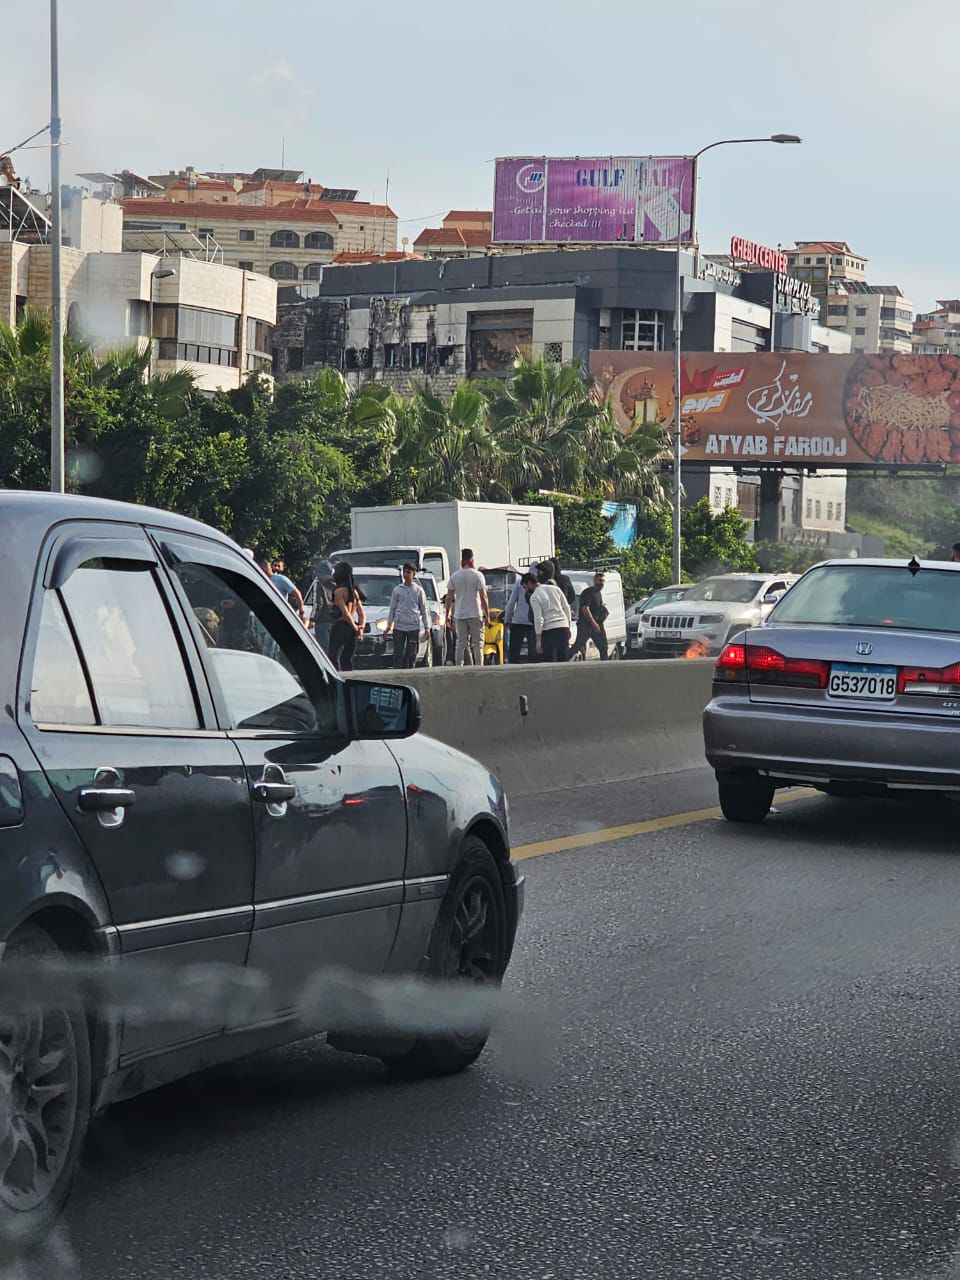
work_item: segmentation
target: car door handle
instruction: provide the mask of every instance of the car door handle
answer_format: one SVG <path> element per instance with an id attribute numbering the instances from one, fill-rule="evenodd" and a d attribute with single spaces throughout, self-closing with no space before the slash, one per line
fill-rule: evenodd
<path id="1" fill-rule="evenodd" d="M 136 798 L 135 793 L 132 789 L 120 787 L 89 787 L 80 790 L 78 800 L 80 810 L 86 812 L 102 812 L 125 808 L 133 804 Z"/>
<path id="2" fill-rule="evenodd" d="M 262 803 L 271 804 L 280 804 L 296 798 L 296 787 L 292 784 L 286 782 L 264 781 L 258 781 L 253 786 L 252 790 L 254 799 Z"/>

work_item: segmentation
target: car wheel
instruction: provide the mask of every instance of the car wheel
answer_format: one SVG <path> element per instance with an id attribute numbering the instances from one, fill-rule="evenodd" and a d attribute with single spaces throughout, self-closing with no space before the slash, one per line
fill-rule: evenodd
<path id="1" fill-rule="evenodd" d="M 717 775 L 720 805 L 724 817 L 731 822 L 756 824 L 763 821 L 769 813 L 775 791 L 774 784 L 755 773 Z"/>
<path id="2" fill-rule="evenodd" d="M 495 861 L 485 843 L 476 837 L 468 837 L 464 844 L 462 855 L 438 914 L 429 946 L 427 972 L 430 977 L 446 981 L 499 985 L 506 966 L 508 926 L 502 883 Z M 393 1070 L 406 1075 L 426 1076 L 451 1074 L 464 1070 L 479 1057 L 487 1041 L 489 1029 L 485 1028 L 477 1033 L 421 1037 L 403 1054 L 383 1056 L 382 1060 Z"/>
<path id="3" fill-rule="evenodd" d="M 78 993 L 64 976 L 58 1000 L 0 1016 L 0 1258 L 19 1255 L 42 1241 L 67 1199 L 83 1145 L 89 1116 L 91 1091 L 90 1037 Z M 64 954 L 43 930 L 27 924 L 13 935 L 4 952 L 4 961 L 28 965 L 63 964 Z"/>
<path id="4" fill-rule="evenodd" d="M 613 645 L 608 654 L 608 661 L 619 661 L 623 656 L 621 645 L 618 643 Z"/>
<path id="5" fill-rule="evenodd" d="M 492 652 L 484 656 L 484 665 L 489 666 L 501 666 L 499 654 L 498 652 Z"/>

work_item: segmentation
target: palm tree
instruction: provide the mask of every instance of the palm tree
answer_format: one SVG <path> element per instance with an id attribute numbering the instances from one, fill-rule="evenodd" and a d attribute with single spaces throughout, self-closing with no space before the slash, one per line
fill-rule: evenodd
<path id="1" fill-rule="evenodd" d="M 518 354 L 511 377 L 504 382 L 490 382 L 482 386 L 503 479 L 516 499 L 529 489 L 543 488 L 579 495 L 601 492 L 608 497 L 642 496 L 656 499 L 660 493 L 659 468 L 668 451 L 662 427 L 639 430 L 627 438 L 619 432 L 610 406 L 600 398 L 594 381 L 579 362 L 560 364 Z"/>
<path id="2" fill-rule="evenodd" d="M 488 402 L 480 386 L 470 382 L 459 382 L 448 405 L 427 383 L 416 386 L 409 398 L 396 400 L 398 428 L 396 465 L 408 478 L 410 501 L 429 501 L 455 499 L 474 500 L 496 500 L 510 497 L 502 485 L 497 443 L 488 426 Z"/>

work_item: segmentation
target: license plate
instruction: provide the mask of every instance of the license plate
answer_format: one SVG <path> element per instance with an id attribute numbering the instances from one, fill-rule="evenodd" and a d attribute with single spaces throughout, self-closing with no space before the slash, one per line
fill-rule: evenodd
<path id="1" fill-rule="evenodd" d="M 882 667 L 859 664 L 843 664 L 833 663 L 831 669 L 827 690 L 829 698 L 890 701 L 897 696 L 897 669 L 893 667 Z"/>
<path id="2" fill-rule="evenodd" d="M 678 640 L 683 639 L 681 631 L 667 631 L 657 630 L 654 634 L 655 639 Z"/>

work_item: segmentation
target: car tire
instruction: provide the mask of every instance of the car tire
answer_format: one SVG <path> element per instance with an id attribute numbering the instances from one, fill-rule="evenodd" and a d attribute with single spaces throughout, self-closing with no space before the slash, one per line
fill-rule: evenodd
<path id="1" fill-rule="evenodd" d="M 755 773 L 721 775 L 717 777 L 721 811 L 725 819 L 732 822 L 755 824 L 761 823 L 769 813 L 775 792 L 775 784 Z"/>
<path id="2" fill-rule="evenodd" d="M 7 1082 L 0 1100 L 0 1260 L 14 1258 L 32 1251 L 47 1238 L 69 1195 L 86 1134 L 91 1102 L 90 1035 L 78 990 L 65 975 L 59 986 L 57 1003 L 0 1016 L 0 1078 Z M 11 937 L 4 951 L 3 963 L 62 965 L 66 957 L 45 931 L 27 923 Z"/>
<path id="3" fill-rule="evenodd" d="M 426 973 L 433 979 L 500 985 L 508 957 L 508 922 L 502 882 L 496 863 L 486 844 L 477 837 L 468 837 L 440 908 L 429 944 Z M 489 1035 L 489 1027 L 471 1034 L 450 1033 L 446 1035 L 420 1037 L 400 1055 L 382 1055 L 382 1061 L 393 1071 L 404 1076 L 439 1076 L 458 1073 L 471 1065 L 481 1055 Z"/>
<path id="4" fill-rule="evenodd" d="M 611 648 L 608 654 L 608 661 L 618 661 L 622 659 L 623 653 L 620 643 L 616 643 Z"/>
<path id="5" fill-rule="evenodd" d="M 493 652 L 484 656 L 484 666 L 497 666 L 501 665 L 500 660 L 499 653 Z"/>

